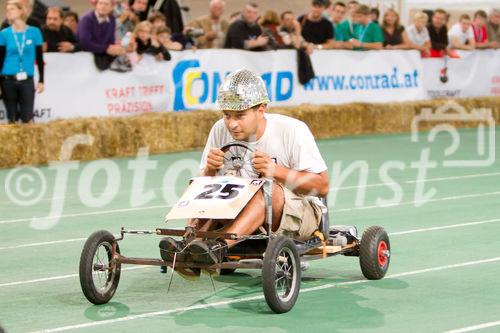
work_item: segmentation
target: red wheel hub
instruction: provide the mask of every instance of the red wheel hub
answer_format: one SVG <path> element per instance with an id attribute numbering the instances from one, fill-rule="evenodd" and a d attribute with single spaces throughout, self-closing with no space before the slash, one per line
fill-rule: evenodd
<path id="1" fill-rule="evenodd" d="M 382 241 L 379 242 L 378 249 L 378 263 L 380 267 L 383 267 L 387 264 L 388 260 L 388 247 L 386 242 L 382 240 Z"/>

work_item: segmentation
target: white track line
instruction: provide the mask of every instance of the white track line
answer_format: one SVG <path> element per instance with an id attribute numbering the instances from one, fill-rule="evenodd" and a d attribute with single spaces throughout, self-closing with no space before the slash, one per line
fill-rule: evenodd
<path id="1" fill-rule="evenodd" d="M 440 230 L 456 228 L 485 224 L 494 223 L 500 222 L 500 218 L 495 219 L 485 220 L 479 221 L 469 222 L 458 224 L 447 225 L 435 227 L 430 227 L 426 228 L 418 229 L 403 231 L 389 233 L 389 235 L 393 236 L 411 234 L 416 233 L 433 231 Z"/>
<path id="2" fill-rule="evenodd" d="M 484 224 L 495 223 L 500 222 L 500 218 L 495 219 L 485 220 L 470 222 L 434 227 L 423 228 L 389 233 L 390 236 L 394 236 L 433 231 L 444 230 L 448 229 L 472 226 Z M 67 275 L 57 276 L 32 280 L 22 281 L 0 284 L 0 288 L 4 287 L 27 284 L 57 280 L 76 277 L 79 275 L 77 274 L 69 274 Z M 36 246 L 49 245 L 73 241 L 82 241 L 87 239 L 85 238 L 77 238 L 77 239 L 58 241 L 49 242 L 41 243 L 25 244 L 16 246 L 0 248 L 0 250 L 21 248 L 26 247 Z M 122 270 L 132 269 L 133 268 L 125 268 Z M 144 266 L 138 266 L 141 267 L 146 267 Z"/>
<path id="3" fill-rule="evenodd" d="M 73 217 L 88 216 L 106 214 L 111 214 L 115 213 L 135 211 L 148 210 L 158 209 L 162 208 L 163 209 L 172 207 L 168 205 L 154 205 L 156 206 L 151 206 L 131 208 L 125 208 L 109 210 L 97 211 L 81 213 L 66 214 L 62 215 L 52 216 L 48 218 L 64 218 Z M 19 219 L 7 220 L 0 221 L 0 224 L 7 224 L 25 222 L 31 222 L 33 218 L 23 218 Z M 42 218 L 44 217 L 39 217 Z"/>
<path id="4" fill-rule="evenodd" d="M 422 202 L 416 201 L 405 201 L 407 202 L 402 202 L 394 204 L 382 206 L 378 205 L 364 206 L 358 207 L 354 207 L 342 209 L 338 209 L 334 210 L 334 213 L 353 211 L 362 210 L 372 209 L 389 208 L 401 206 L 406 205 L 419 204 Z M 465 199 L 468 198 L 474 198 L 488 196 L 496 195 L 500 195 L 500 191 L 495 191 L 497 192 L 492 192 L 472 194 L 439 198 L 427 200 L 424 204 L 436 202 Z"/>
<path id="5" fill-rule="evenodd" d="M 162 205 L 158 205 L 156 206 L 151 206 L 132 208 L 127 208 L 110 210 L 79 213 L 60 215 L 52 217 L 50 218 L 65 218 L 74 217 L 89 216 L 105 214 L 110 214 L 124 212 L 146 210 L 157 209 L 161 208 L 164 209 L 172 206 Z M 468 198 L 474 198 L 495 195 L 500 195 L 500 190 L 495 192 L 491 192 L 472 194 L 439 198 L 427 200 L 425 204 L 433 202 L 447 201 L 452 200 L 456 200 Z M 398 206 L 416 204 L 420 202 L 416 201 L 408 201 L 395 204 L 383 206 L 377 205 L 354 207 L 342 209 L 336 209 L 335 213 L 370 209 L 389 208 Z M 23 219 L 6 220 L 0 221 L 0 225 L 3 224 L 19 223 L 24 222 L 31 222 L 33 218 L 21 218 Z"/>
<path id="6" fill-rule="evenodd" d="M 87 239 L 88 238 L 76 238 L 72 239 L 60 240 L 53 241 L 30 243 L 17 245 L 4 247 L 0 247 L 0 251 L 3 250 L 17 249 L 21 248 L 34 247 L 41 246 L 58 244 L 74 242 L 83 241 Z"/>
<path id="7" fill-rule="evenodd" d="M 167 315 L 175 313 L 222 306 L 238 303 L 264 299 L 264 295 L 255 296 L 218 302 L 201 304 L 174 309 L 146 313 L 113 319 L 66 326 L 48 329 L 32 332 L 33 333 L 44 333 L 61 332 L 70 330 L 81 329 L 129 321 L 138 319 L 142 319 Z M 418 270 L 389 275 L 385 278 L 396 278 L 416 275 L 475 265 L 496 262 L 500 261 L 500 257 L 495 257 L 495 258 L 473 261 Z M 305 293 L 320 290 L 329 289 L 338 286 L 359 284 L 371 282 L 370 280 L 356 280 L 354 281 L 350 281 L 328 284 L 320 286 L 303 289 L 299 293 Z"/>
<path id="8" fill-rule="evenodd" d="M 465 175 L 460 176 L 442 177 L 430 178 L 421 180 L 417 180 L 403 181 L 402 183 L 407 184 L 412 184 L 426 182 L 435 182 L 440 181 L 455 180 L 473 178 L 487 177 L 494 176 L 500 176 L 500 172 L 494 172 L 492 173 L 485 173 Z M 393 182 L 391 183 L 377 183 L 364 185 L 352 186 L 344 186 L 336 188 L 339 190 L 356 189 L 363 188 L 376 187 L 392 185 L 396 185 L 401 184 L 397 182 Z M 331 191 L 335 188 L 330 188 Z"/>
<path id="9" fill-rule="evenodd" d="M 156 206 L 151 206 L 131 208 L 127 208 L 111 210 L 100 211 L 81 213 L 68 214 L 55 216 L 55 218 L 61 218 L 74 217 L 95 215 L 134 211 L 147 210 L 157 209 L 162 208 L 168 208 L 172 206 L 166 205 L 154 205 Z M 435 178 L 430 178 L 422 181 L 428 182 L 437 181 L 454 180 L 466 178 L 473 178 L 495 176 L 500 175 L 500 172 L 493 173 L 487 173 L 475 174 L 459 176 L 445 177 Z M 340 187 L 337 189 L 352 189 L 383 186 L 398 184 L 399 183 L 378 183 L 376 184 L 372 184 L 357 186 L 352 186 Z M 22 219 L 0 220 L 0 224 L 5 224 L 25 222 L 31 222 L 32 218 L 20 218 Z M 419 182 L 421 181 L 405 181 L 404 183 L 410 184 Z M 352 210 L 361 209 L 364 207 L 359 207 Z M 369 208 L 373 208 L 373 206 L 368 206 Z"/>
<path id="10" fill-rule="evenodd" d="M 394 236 L 424 232 L 464 227 L 500 222 L 500 218 L 495 219 L 483 220 L 478 221 L 466 222 L 458 224 L 446 225 L 442 226 L 417 229 L 395 232 L 389 233 L 390 236 Z M 85 241 L 88 238 L 74 238 L 76 239 L 61 240 L 44 242 L 23 244 L 12 246 L 4 247 L 0 247 L 0 251 L 5 250 L 17 249 L 22 248 L 42 246 L 52 245 L 64 243 Z"/>
<path id="11" fill-rule="evenodd" d="M 500 321 L 495 321 L 497 322 L 490 322 L 476 325 L 452 330 L 444 332 L 445 333 L 462 333 L 471 332 L 484 329 L 493 327 L 500 326 Z"/>
<path id="12" fill-rule="evenodd" d="M 41 282 L 51 281 L 64 279 L 77 277 L 80 275 L 78 274 L 69 274 L 67 275 L 56 276 L 50 277 L 37 279 L 20 281 L 13 282 L 0 284 L 0 287 L 18 286 L 19 285 L 29 284 Z M 130 267 L 122 268 L 122 271 L 127 270 L 134 270 L 146 268 L 150 268 L 152 266 L 146 266 L 142 265 L 140 266 L 134 266 Z"/>
<path id="13" fill-rule="evenodd" d="M 471 178 L 475 178 L 495 176 L 500 176 L 500 172 L 494 172 L 492 173 L 482 173 L 466 175 L 459 176 L 443 177 L 430 178 L 416 181 L 418 180 L 403 181 L 402 183 L 407 184 L 411 184 L 423 182 L 429 182 L 442 181 L 464 179 Z M 364 185 L 350 186 L 344 186 L 336 188 L 339 190 L 358 189 L 362 188 L 379 187 L 381 186 L 396 185 L 400 183 L 377 183 Z M 77 198 L 77 195 L 67 195 L 65 196 L 60 196 L 44 198 L 39 202 L 50 202 L 55 199 L 66 198 Z M 136 190 L 129 191 L 129 190 L 120 191 L 120 195 L 130 194 L 135 193 L 142 193 L 142 191 Z M 112 191 L 110 192 L 103 192 L 99 194 L 104 197 L 116 194 Z M 154 187 L 150 190 L 165 190 L 165 188 L 159 187 Z M 10 206 L 10 203 L 2 204 L 1 202 L 0 207 L 4 206 Z M 171 186 L 166 188 L 175 190 L 175 187 Z M 333 191 L 333 187 L 329 189 Z M 377 168 L 372 170 L 378 170 Z"/>

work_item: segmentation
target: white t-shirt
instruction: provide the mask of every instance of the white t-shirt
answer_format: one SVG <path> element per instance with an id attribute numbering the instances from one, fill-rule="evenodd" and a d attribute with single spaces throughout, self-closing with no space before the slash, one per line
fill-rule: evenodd
<path id="1" fill-rule="evenodd" d="M 428 41 L 430 41 L 430 38 L 429 33 L 426 27 L 424 26 L 420 32 L 417 29 L 414 24 L 412 24 L 406 29 L 409 39 L 414 43 L 420 46 L 422 46 Z"/>
<path id="2" fill-rule="evenodd" d="M 283 115 L 266 113 L 265 117 L 267 121 L 264 133 L 260 139 L 254 142 L 248 142 L 252 147 L 269 155 L 278 165 L 298 171 L 305 171 L 315 173 L 319 173 L 327 170 L 326 165 L 320 153 L 313 136 L 308 127 L 305 123 L 296 119 Z M 215 123 L 210 132 L 202 157 L 200 168 L 205 168 L 208 154 L 211 148 L 220 148 L 226 144 L 234 140 L 226 127 L 223 118 Z"/>
<path id="3" fill-rule="evenodd" d="M 458 38 L 460 43 L 465 45 L 469 39 L 474 39 L 474 35 L 472 26 L 470 26 L 468 30 L 465 32 L 463 32 L 460 23 L 455 23 L 452 27 L 448 32 L 448 37 L 450 45 L 451 45 L 453 39 Z"/>

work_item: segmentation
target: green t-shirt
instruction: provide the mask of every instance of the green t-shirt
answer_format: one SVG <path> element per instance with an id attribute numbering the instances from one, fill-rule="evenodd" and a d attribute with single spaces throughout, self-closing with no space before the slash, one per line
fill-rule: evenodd
<path id="1" fill-rule="evenodd" d="M 379 25 L 375 23 L 371 22 L 365 26 L 358 24 L 355 25 L 353 30 L 354 30 L 353 38 L 354 38 L 364 43 L 372 43 L 379 42 L 383 43 L 384 40 L 382 31 Z"/>
<path id="2" fill-rule="evenodd" d="M 351 23 L 347 20 L 344 21 L 334 26 L 334 28 L 335 40 L 340 41 L 349 41 L 352 37 L 353 39 L 353 35 L 351 32 Z M 352 30 L 354 30 L 354 26 L 352 26 Z"/>

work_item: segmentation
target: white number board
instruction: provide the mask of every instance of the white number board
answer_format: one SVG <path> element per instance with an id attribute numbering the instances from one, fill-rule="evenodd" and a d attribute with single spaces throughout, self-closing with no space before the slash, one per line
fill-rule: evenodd
<path id="1" fill-rule="evenodd" d="M 262 186 L 266 180 L 224 176 L 222 177 L 202 177 L 194 178 L 180 199 L 177 203 L 166 216 L 165 220 L 197 218 L 226 219 L 234 219 L 246 205 L 249 201 Z"/>

